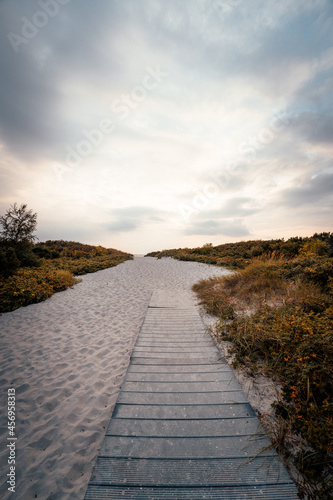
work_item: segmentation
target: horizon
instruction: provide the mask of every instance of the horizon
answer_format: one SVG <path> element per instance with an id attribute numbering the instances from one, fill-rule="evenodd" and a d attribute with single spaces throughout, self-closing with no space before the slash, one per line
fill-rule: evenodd
<path id="1" fill-rule="evenodd" d="M 333 206 L 333 108 L 332 104 L 333 60 L 333 3 L 327 0 L 290 1 L 254 0 L 251 5 L 243 0 L 198 0 L 184 1 L 142 0 L 100 1 L 97 6 L 87 0 L 76 3 L 69 0 L 9 1 L 0 2 L 2 90 L 0 97 L 0 215 L 4 214 L 12 203 L 24 204 L 38 214 L 37 235 L 40 241 L 63 239 L 112 248 L 139 255 L 163 249 L 200 247 L 208 242 L 217 245 L 242 241 L 311 236 L 315 233 L 330 232 Z"/>
<path id="2" fill-rule="evenodd" d="M 123 251 L 133 255 L 133 257 L 145 257 L 149 253 L 156 252 L 160 252 L 166 250 L 172 250 L 177 249 L 184 248 L 186 247 L 176 247 L 170 248 L 172 247 L 156 249 L 151 249 L 144 253 L 138 253 L 129 251 L 131 250 L 126 250 L 119 248 L 110 247 L 106 247 L 106 248 Z M 234 242 L 227 241 L 223 243 L 219 244 L 213 245 L 213 247 L 220 246 L 225 244 L 229 244 L 242 242 L 257 241 L 270 241 L 275 239 L 268 240 L 264 240 L 256 239 L 253 240 L 249 239 L 241 239 L 243 240 L 232 241 Z M 98 246 L 98 243 L 93 244 L 89 244 L 82 241 L 80 242 L 72 240 L 63 240 L 66 241 L 71 241 L 75 243 L 86 244 L 94 246 Z M 321 234 L 320 230 L 315 232 L 316 233 L 306 236 L 302 236 L 302 238 L 310 238 L 317 234 Z M 199 248 L 206 245 L 212 245 L 211 241 L 204 244 L 188 248 Z M 289 237 L 292 238 L 300 238 L 299 234 Z M 48 241 L 39 241 L 35 244 L 42 244 Z M 283 237 L 279 239 L 286 241 L 290 238 L 283 238 Z M 327 231 L 328 233 L 332 233 L 332 231 Z"/>

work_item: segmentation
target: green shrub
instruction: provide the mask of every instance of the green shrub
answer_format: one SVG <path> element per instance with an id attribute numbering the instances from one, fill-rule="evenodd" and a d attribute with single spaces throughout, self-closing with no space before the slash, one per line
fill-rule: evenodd
<path id="1" fill-rule="evenodd" d="M 8 276 L 12 274 L 19 268 L 20 264 L 20 263 L 19 259 L 18 259 L 14 248 L 10 247 L 8 248 L 0 248 L 0 275 L 4 276 Z"/>
<path id="2" fill-rule="evenodd" d="M 0 281 L 0 296 L 1 312 L 8 312 L 23 306 L 42 301 L 46 299 L 56 292 L 61 291 L 75 284 L 75 280 L 72 274 L 56 270 L 51 271 L 46 269 L 19 269 L 14 275 L 4 280 Z"/>

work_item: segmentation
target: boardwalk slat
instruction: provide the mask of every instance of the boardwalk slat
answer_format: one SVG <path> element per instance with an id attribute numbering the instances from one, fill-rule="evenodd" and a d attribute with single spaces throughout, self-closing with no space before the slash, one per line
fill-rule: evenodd
<path id="1" fill-rule="evenodd" d="M 164 366 L 161 363 L 141 364 L 131 362 L 129 367 L 127 373 L 176 373 L 183 374 L 194 373 L 198 374 L 205 373 L 232 373 L 229 366 L 225 360 L 222 360 L 217 363 L 213 364 L 201 363 L 197 365 L 193 364 L 181 365 L 177 364 Z"/>
<path id="2" fill-rule="evenodd" d="M 162 419 L 192 419 L 241 418 L 256 416 L 250 404 L 246 403 L 233 405 L 224 404 L 210 405 L 188 405 L 184 406 L 176 405 L 150 405 L 116 404 L 115 409 L 113 414 L 113 418 L 124 418 L 143 419 L 147 418 Z"/>
<path id="3" fill-rule="evenodd" d="M 246 436 L 201 437 L 189 438 L 153 437 L 137 437 L 111 436 L 105 436 L 99 456 L 142 458 L 190 458 L 249 458 L 258 454 L 262 455 L 263 460 L 266 455 L 274 456 L 274 452 L 267 449 L 272 445 L 266 436 L 260 435 L 253 438 Z"/>
<path id="4" fill-rule="evenodd" d="M 262 428 L 258 427 L 258 421 L 256 418 L 240 419 L 228 419 L 194 420 L 186 419 L 182 420 L 130 419 L 119 419 L 112 419 L 107 430 L 106 435 L 120 436 L 161 437 L 165 436 L 176 437 L 184 437 L 227 436 L 234 436 L 238 435 L 247 436 L 255 434 L 257 432 L 263 433 Z"/>
<path id="5" fill-rule="evenodd" d="M 199 353 L 200 357 L 205 354 L 216 354 L 216 351 L 214 347 L 210 346 L 190 347 L 192 346 L 177 346 L 173 345 L 172 348 L 169 344 L 165 346 L 136 346 L 134 350 L 134 354 L 145 352 L 150 354 L 159 353 L 173 353 L 171 354 L 178 353 L 193 353 L 191 354 Z"/>
<path id="6" fill-rule="evenodd" d="M 221 392 L 217 390 L 217 392 L 204 393 L 155 393 L 133 392 L 126 392 L 122 391 L 119 395 L 118 402 L 122 403 L 137 404 L 150 404 L 173 405 L 196 405 L 223 404 L 245 403 L 247 400 L 242 390 L 236 391 L 229 391 Z"/>
<path id="7" fill-rule="evenodd" d="M 194 366 L 202 365 L 206 365 L 208 361 L 211 366 L 219 363 L 219 356 L 220 356 L 217 352 L 215 357 L 211 356 L 207 359 L 197 356 L 188 356 L 182 355 L 177 357 L 173 356 L 168 357 L 160 356 L 155 355 L 154 357 L 135 356 L 132 357 L 131 362 L 134 365 L 138 365 L 142 364 L 147 365 L 179 365 L 177 366 L 186 365 L 196 365 Z"/>
<path id="8" fill-rule="evenodd" d="M 275 485 L 248 484 L 233 486 L 193 488 L 163 488 L 127 487 L 99 486 L 91 485 L 88 490 L 85 500 L 182 500 L 284 500 L 298 500 L 295 491 L 295 486 L 289 482 L 285 484 L 281 482 Z"/>
<path id="9" fill-rule="evenodd" d="M 241 459 L 203 459 L 191 460 L 185 459 L 171 460 L 164 459 L 161 468 L 161 460 L 151 459 L 136 459 L 98 458 L 91 482 L 102 484 L 110 483 L 121 485 L 126 476 L 126 485 L 157 486 L 182 486 L 190 484 L 197 487 L 204 486 L 239 485 L 252 482 L 255 476 L 258 483 L 274 484 L 279 481 L 289 482 L 289 476 L 285 468 L 281 468 L 280 458 L 276 456 L 264 461 L 260 456 L 248 462 Z M 242 474 L 238 473 L 242 468 Z"/>
<path id="10" fill-rule="evenodd" d="M 122 390 L 128 392 L 143 392 L 162 393 L 166 392 L 189 393 L 199 393 L 206 392 L 204 393 L 241 390 L 239 383 L 234 379 L 226 381 L 222 381 L 204 382 L 200 381 L 196 382 L 142 382 L 126 381 L 122 386 Z"/>
<path id="11" fill-rule="evenodd" d="M 128 372 L 125 378 L 125 381 L 132 382 L 144 381 L 149 382 L 182 382 L 180 383 L 189 382 L 222 382 L 230 381 L 235 379 L 233 375 L 230 371 L 225 372 L 201 373 L 146 373 Z"/>

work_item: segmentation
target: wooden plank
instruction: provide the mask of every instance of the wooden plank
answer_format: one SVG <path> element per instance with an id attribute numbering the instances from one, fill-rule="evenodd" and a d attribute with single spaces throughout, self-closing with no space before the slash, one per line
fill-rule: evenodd
<path id="1" fill-rule="evenodd" d="M 154 357 L 150 356 L 132 356 L 131 361 L 132 365 L 166 365 L 164 366 L 171 365 L 183 366 L 188 365 L 205 365 L 209 362 L 210 366 L 217 364 L 220 360 L 220 355 L 217 351 L 216 355 L 204 358 L 203 357 L 187 356 L 171 356 L 167 357 L 154 355 Z"/>
<path id="2" fill-rule="evenodd" d="M 236 419 L 234 418 L 255 417 L 254 410 L 248 402 L 240 404 L 231 405 L 227 404 L 205 405 L 150 405 L 121 404 L 118 402 L 115 407 L 113 414 L 113 418 L 123 418 L 144 419 L 148 418 L 161 419 L 204 419 L 229 418 Z"/>
<path id="3" fill-rule="evenodd" d="M 168 392 L 162 393 L 129 392 L 121 391 L 118 398 L 119 403 L 150 405 L 156 404 L 171 405 L 200 405 L 223 404 L 246 403 L 247 400 L 242 390 L 234 391 L 227 391 L 221 392 L 217 390 L 216 392 L 204 393 L 172 393 Z"/>
<path id="4" fill-rule="evenodd" d="M 214 419 L 206 420 L 198 419 L 194 420 L 188 419 L 179 420 L 159 419 L 136 419 L 126 418 L 128 419 L 117 418 L 111 419 L 106 435 L 117 436 L 160 437 L 166 436 L 171 437 L 191 437 L 234 436 L 246 436 L 263 433 L 263 429 L 258 424 L 258 419 L 248 417 L 247 418 L 231 419 Z"/>
<path id="5" fill-rule="evenodd" d="M 281 483 L 270 485 L 248 484 L 233 486 L 211 487 L 164 488 L 133 487 L 119 486 L 120 487 L 91 485 L 88 490 L 86 495 L 85 500 L 169 500 L 251 500 L 298 500 L 294 485 L 290 483 L 285 484 Z"/>
<path id="6" fill-rule="evenodd" d="M 207 361 L 198 365 L 189 364 L 185 365 L 173 364 L 175 365 L 163 365 L 157 362 L 146 365 L 131 363 L 126 373 L 177 373 L 181 374 L 194 373 L 200 374 L 205 373 L 232 373 L 230 368 L 225 360 L 221 359 L 217 363 L 213 363 L 207 364 Z"/>
<path id="7" fill-rule="evenodd" d="M 122 384 L 122 391 L 129 392 L 137 392 L 166 393 L 164 392 L 173 393 L 204 393 L 229 391 L 233 391 L 237 390 L 241 391 L 241 387 L 235 379 L 223 381 L 202 382 L 204 381 L 192 382 L 151 382 L 127 381 Z"/>
<path id="8" fill-rule="evenodd" d="M 192 487 L 200 487 L 240 485 L 252 484 L 254 476 L 259 484 L 273 484 L 278 481 L 289 482 L 289 477 L 287 471 L 281 467 L 280 459 L 276 456 L 264 460 L 260 456 L 250 461 L 241 459 L 188 459 L 168 460 L 164 459 L 162 464 L 160 459 L 133 459 L 129 460 L 118 458 L 98 458 L 92 477 L 92 482 L 102 484 L 112 483 L 123 486 L 123 478 L 126 477 L 126 485 L 138 485 L 146 487 L 153 486 L 172 486 L 177 487 L 191 484 Z M 242 475 L 238 472 L 242 469 Z"/>
<path id="9" fill-rule="evenodd" d="M 209 382 L 230 381 L 236 379 L 230 371 L 225 371 L 223 372 L 193 373 L 155 373 L 147 372 L 149 373 L 128 372 L 125 378 L 125 381 L 167 382 Z"/>
<path id="10" fill-rule="evenodd" d="M 241 458 L 246 459 L 260 454 L 264 460 L 264 456 L 275 456 L 272 451 L 263 450 L 271 445 L 267 436 L 260 435 L 253 438 L 248 436 L 231 436 L 175 438 L 176 437 L 142 437 L 120 436 L 105 436 L 99 456 L 108 457 L 149 458 L 158 458 L 173 459 L 180 458 L 184 459 L 209 458 Z"/>

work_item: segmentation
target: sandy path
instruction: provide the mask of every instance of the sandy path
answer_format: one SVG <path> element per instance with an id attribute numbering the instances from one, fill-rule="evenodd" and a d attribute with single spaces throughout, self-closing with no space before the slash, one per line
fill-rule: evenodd
<path id="1" fill-rule="evenodd" d="M 114 268 L 84 276 L 81 283 L 70 289 L 55 295 L 45 302 L 4 314 L 0 318 L 1 341 L 0 364 L 1 443 L 0 456 L 1 473 L 0 498 L 67 500 L 83 499 L 90 475 L 118 394 L 135 340 L 145 314 L 153 289 L 164 288 L 189 290 L 196 281 L 210 276 L 226 274 L 225 270 L 193 262 L 180 262 L 172 259 L 136 258 Z M 6 414 L 7 390 L 10 386 L 16 388 L 17 418 L 16 495 L 7 492 L 6 475 L 9 471 L 7 441 L 8 434 Z"/>

